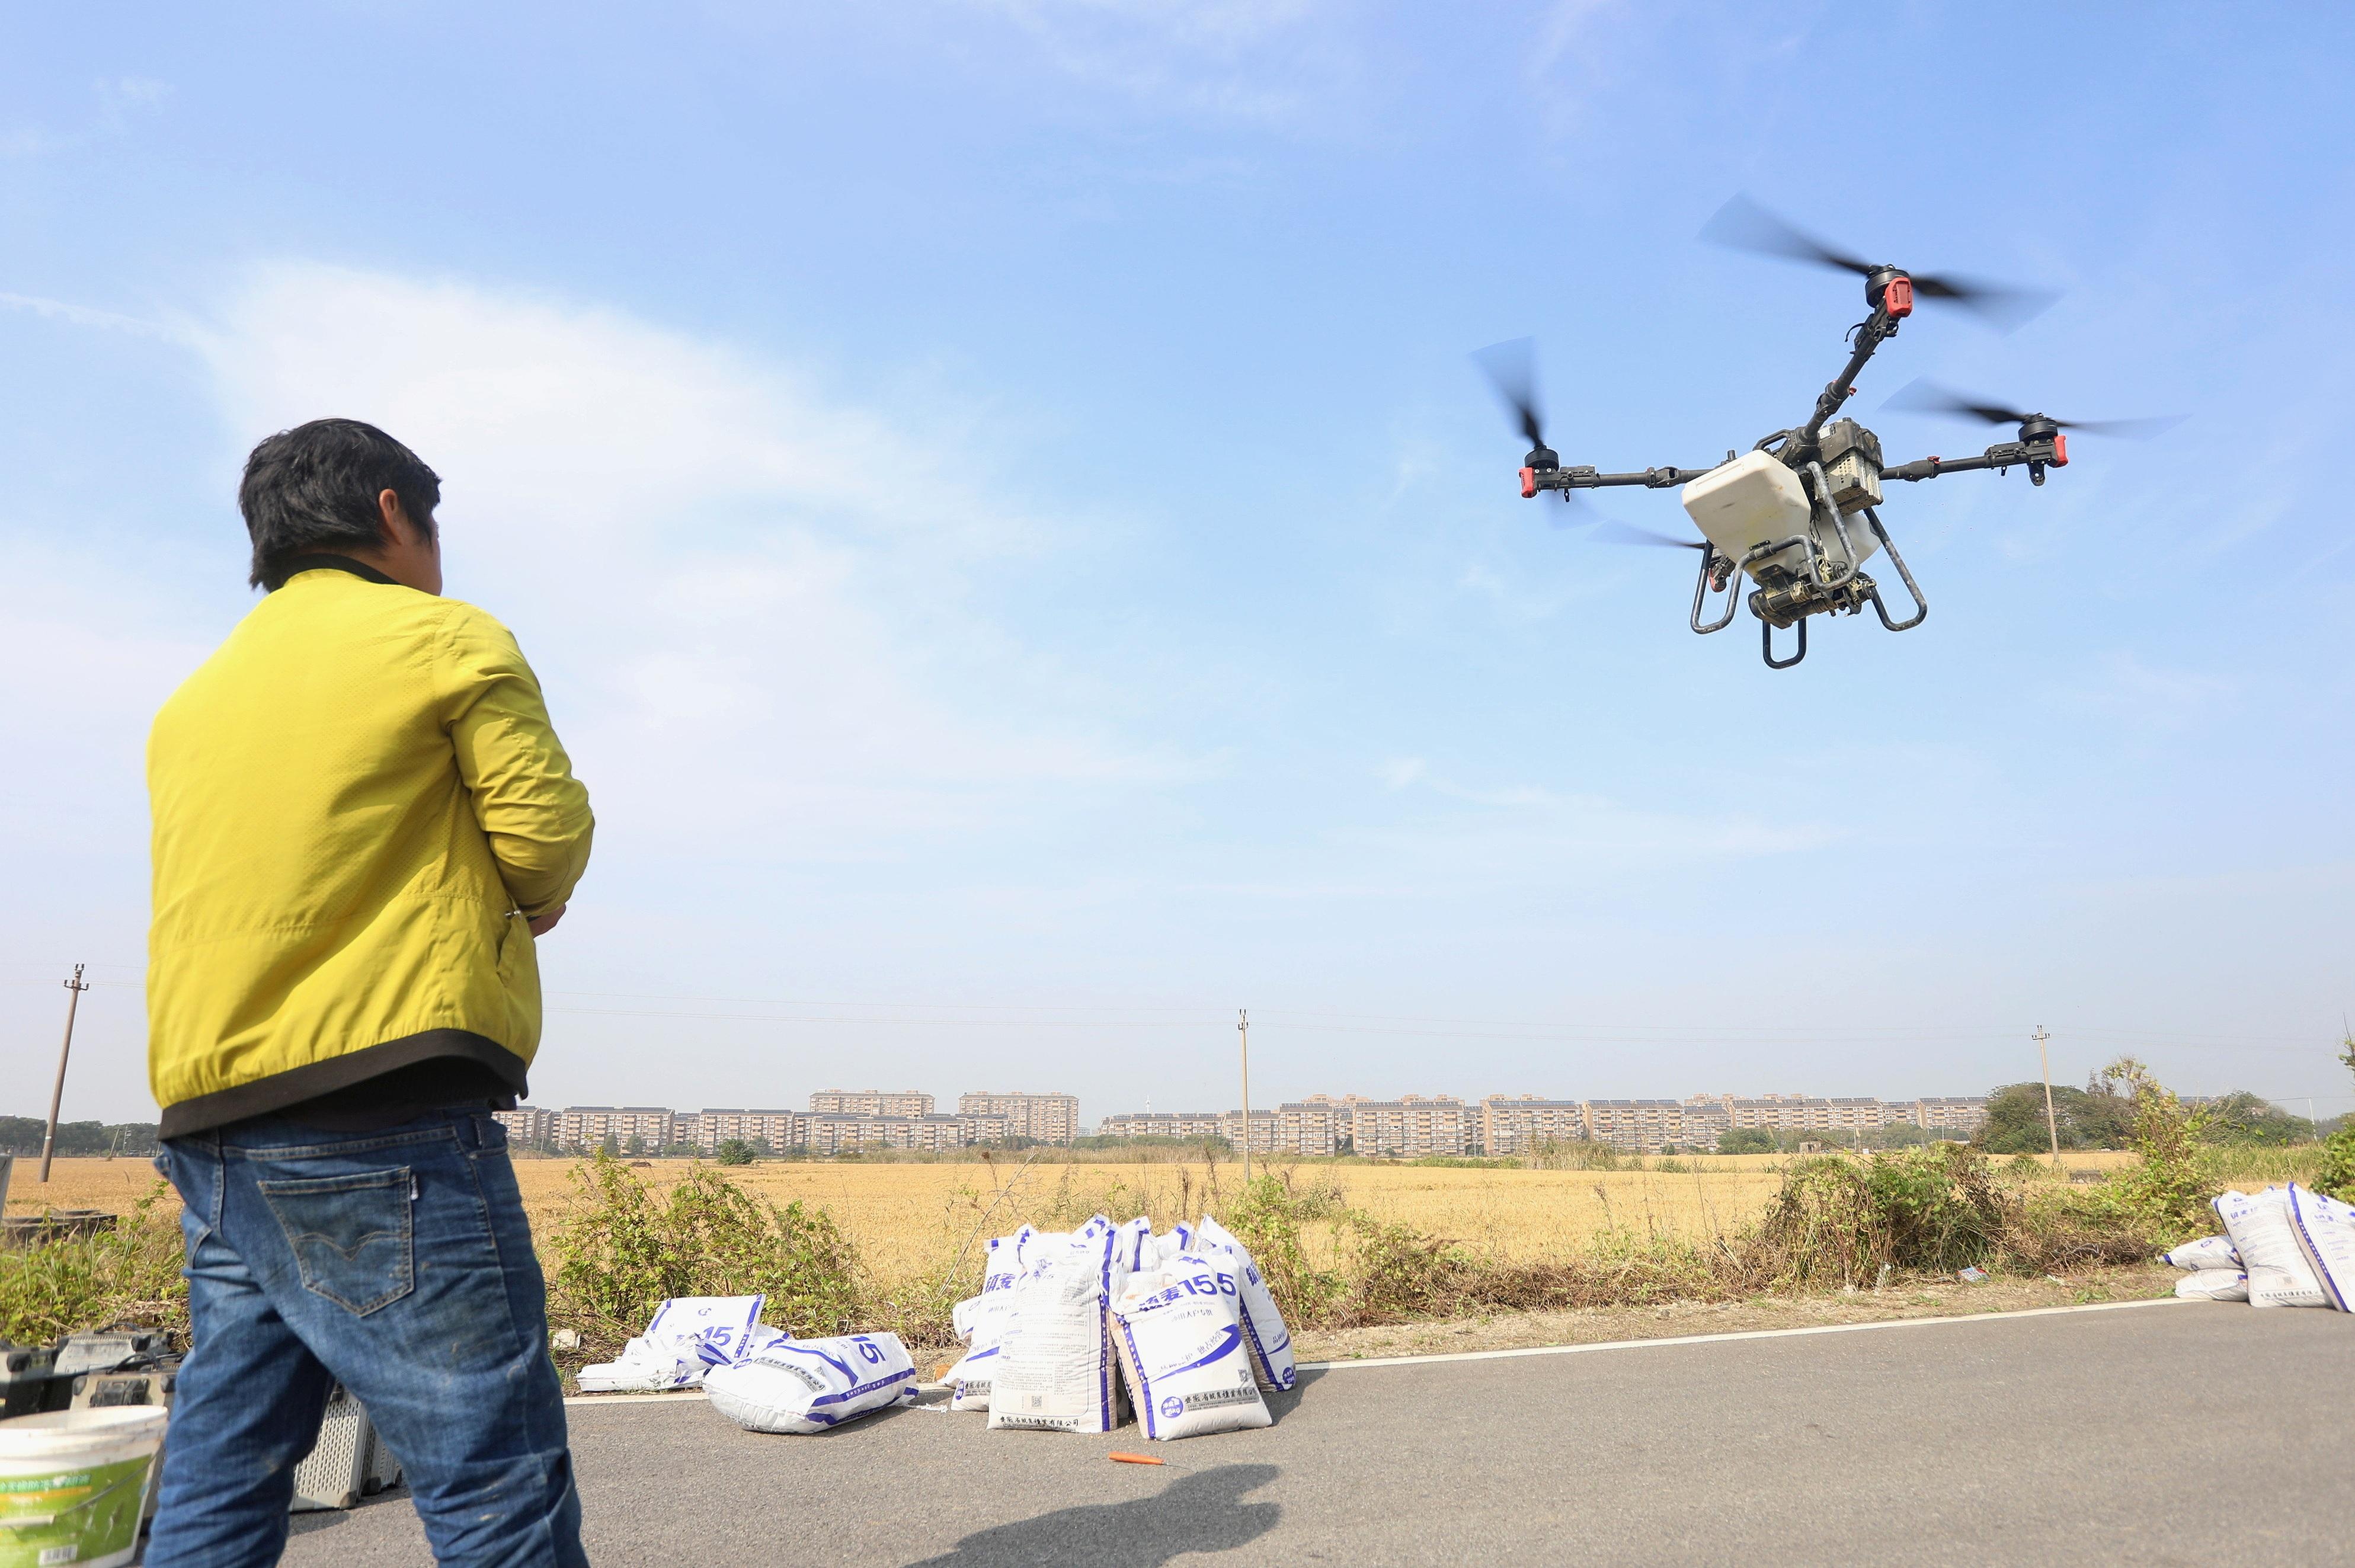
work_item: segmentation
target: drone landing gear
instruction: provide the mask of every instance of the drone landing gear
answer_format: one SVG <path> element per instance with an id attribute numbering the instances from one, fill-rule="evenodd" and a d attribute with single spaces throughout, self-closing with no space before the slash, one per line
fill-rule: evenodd
<path id="1" fill-rule="evenodd" d="M 1760 622 L 1762 633 L 1762 648 L 1764 659 L 1768 667 L 1779 670 L 1794 667 L 1804 660 L 1807 648 L 1806 620 L 1803 618 L 1795 623 L 1797 635 L 1796 651 L 1789 658 L 1779 660 L 1774 656 L 1772 645 L 1773 624 L 1762 618 Z"/>
<path id="2" fill-rule="evenodd" d="M 1919 625 L 1927 615 L 1926 601 L 1873 509 L 1868 507 L 1863 509 L 1866 519 L 1906 586 L 1916 605 L 1914 614 L 1903 621 L 1891 621 L 1876 586 L 1870 593 L 1870 600 L 1885 628 L 1895 633 Z"/>
<path id="3" fill-rule="evenodd" d="M 1725 629 L 1734 616 L 1742 596 L 1733 563 L 1710 549 L 1703 553 L 1697 580 L 1690 617 L 1690 627 L 1696 634 L 1706 635 Z M 1726 596 L 1723 613 L 1713 621 L 1705 624 L 1701 619 L 1707 597 L 1713 591 L 1723 591 Z"/>

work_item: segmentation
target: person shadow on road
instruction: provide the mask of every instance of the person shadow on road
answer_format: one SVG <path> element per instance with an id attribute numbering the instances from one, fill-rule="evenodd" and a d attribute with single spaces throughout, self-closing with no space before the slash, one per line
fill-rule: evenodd
<path id="1" fill-rule="evenodd" d="M 1179 1477 L 1156 1495 L 1119 1503 L 1074 1507 L 974 1532 L 959 1541 L 952 1551 L 922 1561 L 911 1568 L 1158 1568 L 1182 1553 L 1223 1552 L 1241 1547 L 1271 1531 L 1281 1519 L 1281 1504 L 1242 1502 L 1243 1495 L 1276 1478 L 1278 1468 L 1268 1465 L 1232 1465 Z"/>

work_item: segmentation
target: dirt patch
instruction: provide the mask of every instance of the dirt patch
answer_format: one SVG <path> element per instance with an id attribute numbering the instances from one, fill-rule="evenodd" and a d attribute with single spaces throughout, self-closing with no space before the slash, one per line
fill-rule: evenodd
<path id="1" fill-rule="evenodd" d="M 1669 1338 L 1987 1313 L 2160 1297 L 2171 1294 L 2178 1271 L 2155 1264 L 2082 1272 L 2064 1280 L 1992 1278 L 1973 1285 L 1951 1279 L 1898 1279 L 1883 1290 L 1817 1296 L 1765 1297 L 1730 1303 L 1689 1303 L 1487 1316 L 1354 1329 L 1301 1332 L 1295 1336 L 1295 1354 L 1305 1362 Z"/>

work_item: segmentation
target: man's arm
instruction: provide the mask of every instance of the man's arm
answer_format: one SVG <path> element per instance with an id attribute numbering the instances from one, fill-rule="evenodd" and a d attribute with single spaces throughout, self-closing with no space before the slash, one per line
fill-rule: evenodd
<path id="1" fill-rule="evenodd" d="M 463 781 L 514 902 L 538 932 L 552 927 L 585 869 L 594 826 L 585 788 L 571 773 L 569 758 L 552 729 L 537 678 L 506 628 L 474 607 L 456 603 L 448 630 L 452 690 L 449 726 Z"/>

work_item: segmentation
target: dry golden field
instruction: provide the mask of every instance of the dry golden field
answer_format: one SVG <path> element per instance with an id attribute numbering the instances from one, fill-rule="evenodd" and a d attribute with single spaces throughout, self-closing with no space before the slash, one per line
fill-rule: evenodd
<path id="1" fill-rule="evenodd" d="M 1240 1177 L 1236 1165 L 1052 1163 L 1008 1157 L 991 1163 L 765 1162 L 726 1171 L 729 1177 L 781 1202 L 797 1200 L 827 1210 L 853 1239 L 868 1271 L 882 1281 L 936 1277 L 975 1232 L 1001 1233 L 1026 1221 L 1060 1229 L 1101 1210 L 1119 1217 L 1147 1211 L 1160 1226 L 1200 1212 L 1218 1193 L 1232 1196 Z M 1337 1187 L 1348 1203 L 1386 1220 L 1474 1245 L 1494 1256 L 1527 1260 L 1572 1250 L 1608 1223 L 1698 1237 L 1731 1230 L 1755 1215 L 1780 1186 L 1783 1156 L 1687 1158 L 1688 1170 L 1533 1170 L 1277 1162 L 1266 1166 L 1298 1183 Z M 125 1210 L 155 1183 L 152 1168 L 143 1159 L 60 1158 L 46 1189 L 22 1161 L 6 1208 L 14 1214 L 58 1206 Z M 523 1157 L 515 1165 L 533 1224 L 545 1233 L 569 1201 L 575 1161 Z M 658 1188 L 689 1169 L 685 1160 L 652 1160 L 636 1173 Z M 2130 1155 L 2082 1152 L 2063 1156 L 2065 1166 L 2081 1169 L 2114 1168 Z"/>

